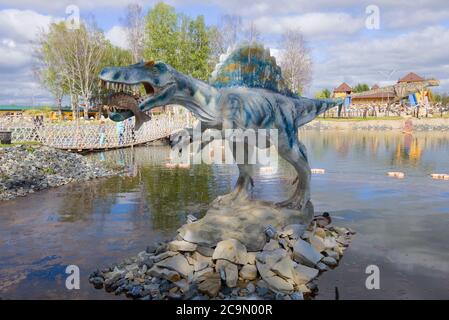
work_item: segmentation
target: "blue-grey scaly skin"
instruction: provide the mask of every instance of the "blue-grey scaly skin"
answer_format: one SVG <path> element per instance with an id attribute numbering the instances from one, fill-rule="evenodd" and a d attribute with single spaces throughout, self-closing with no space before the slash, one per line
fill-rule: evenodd
<path id="1" fill-rule="evenodd" d="M 318 116 L 331 108 L 343 104 L 342 100 L 322 99 L 310 99 L 298 96 L 286 95 L 263 88 L 235 87 L 227 87 L 217 88 L 211 85 L 181 73 L 163 62 L 153 62 L 145 63 L 141 62 L 127 67 L 109 67 L 102 70 L 99 78 L 105 81 L 132 85 L 146 82 L 149 93 L 154 89 L 154 95 L 148 96 L 138 106 L 143 113 L 156 107 L 171 104 L 177 104 L 185 107 L 200 121 L 202 130 L 210 128 L 222 130 L 231 128 L 250 129 L 278 129 L 277 147 L 280 155 L 295 167 L 298 174 L 299 181 L 294 195 L 279 205 L 297 208 L 304 208 L 310 198 L 309 188 L 310 174 L 305 147 L 298 139 L 298 128 L 311 121 Z M 247 190 L 251 183 L 251 171 L 248 165 L 239 165 L 240 174 L 236 188 L 229 196 L 233 199 L 248 198 Z M 133 112 L 128 110 L 123 112 L 111 113 L 110 118 L 115 121 L 122 121 L 133 116 Z"/>

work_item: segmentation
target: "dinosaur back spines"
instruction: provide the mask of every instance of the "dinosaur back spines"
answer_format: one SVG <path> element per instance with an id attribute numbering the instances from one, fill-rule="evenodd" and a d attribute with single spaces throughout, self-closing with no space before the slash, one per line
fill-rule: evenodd
<path id="1" fill-rule="evenodd" d="M 293 96 L 293 94 L 288 88 L 282 76 L 281 68 L 277 65 L 276 60 L 270 53 L 270 50 L 259 44 L 254 43 L 241 45 L 230 52 L 215 68 L 209 81 L 211 85 L 218 88 L 244 86 L 252 88 L 261 88 L 271 90 L 289 96 Z"/>

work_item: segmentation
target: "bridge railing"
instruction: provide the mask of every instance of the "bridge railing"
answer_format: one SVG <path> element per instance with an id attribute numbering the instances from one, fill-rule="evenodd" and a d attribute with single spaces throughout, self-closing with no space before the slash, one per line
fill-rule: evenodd
<path id="1" fill-rule="evenodd" d="M 34 141 L 39 142 L 45 145 L 65 149 L 104 149 L 122 147 L 145 143 L 163 138 L 168 136 L 175 131 L 191 125 L 191 118 L 185 115 L 176 115 L 162 114 L 164 115 L 153 116 L 152 120 L 144 123 L 139 130 L 134 130 L 134 118 L 121 122 L 117 123 L 110 121 L 104 121 L 103 123 L 90 121 L 77 121 L 53 123 L 49 122 L 38 123 L 26 122 L 16 123 L 0 122 L 0 127 L 4 130 L 8 130 L 12 131 L 12 142 Z"/>

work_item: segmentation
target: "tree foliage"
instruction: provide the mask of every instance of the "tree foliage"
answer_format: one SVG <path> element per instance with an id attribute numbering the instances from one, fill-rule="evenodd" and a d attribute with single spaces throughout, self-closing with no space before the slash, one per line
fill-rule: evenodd
<path id="1" fill-rule="evenodd" d="M 328 89 L 326 88 L 322 90 L 315 93 L 315 98 L 320 99 L 326 99 L 331 98 L 331 91 Z"/>
<path id="2" fill-rule="evenodd" d="M 283 75 L 291 91 L 299 94 L 310 85 L 312 78 L 312 61 L 309 52 L 302 34 L 299 30 L 289 30 L 284 33 L 281 42 L 281 49 L 282 51 L 280 59 L 280 64 Z"/>
<path id="3" fill-rule="evenodd" d="M 68 29 L 64 22 L 51 24 L 48 30 L 40 32 L 36 50 L 37 63 L 35 68 L 42 84 L 53 94 L 60 104 L 64 95 L 69 95 L 74 116 L 78 116 L 80 99 L 84 102 L 85 106 L 84 110 L 86 115 L 92 99 L 99 95 L 98 80 L 98 75 L 103 66 L 131 64 L 131 55 L 128 51 L 115 47 L 105 39 L 103 32 L 93 24 L 82 23 L 78 29 Z"/>
<path id="4" fill-rule="evenodd" d="M 174 8 L 164 3 L 159 3 L 147 13 L 146 22 L 146 28 L 144 58 L 150 60 L 160 60 L 169 64 L 179 71 L 203 80 L 207 79 L 212 69 L 209 61 L 209 57 L 211 52 L 209 36 L 210 32 L 205 23 L 203 16 L 199 16 L 193 19 L 185 15 L 179 14 L 175 12 Z"/>
<path id="5" fill-rule="evenodd" d="M 136 3 L 131 3 L 126 7 L 125 23 L 127 39 L 128 46 L 130 49 L 132 60 L 134 63 L 139 61 L 143 58 L 145 29 L 145 17 L 143 13 L 143 9 L 141 5 Z"/>
<path id="6" fill-rule="evenodd" d="M 368 84 L 364 83 L 360 83 L 358 84 L 353 88 L 353 92 L 357 92 L 356 93 L 367 91 L 371 89 L 370 88 Z"/>

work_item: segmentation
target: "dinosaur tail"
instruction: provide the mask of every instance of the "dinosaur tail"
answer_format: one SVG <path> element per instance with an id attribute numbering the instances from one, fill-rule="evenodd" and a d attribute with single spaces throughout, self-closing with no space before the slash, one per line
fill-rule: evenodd
<path id="1" fill-rule="evenodd" d="M 298 111 L 299 116 L 296 122 L 296 127 L 300 127 L 307 123 L 311 121 L 321 114 L 334 107 L 343 105 L 344 101 L 340 98 L 338 99 L 308 99 L 302 103 L 298 107 Z"/>

